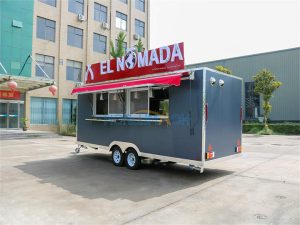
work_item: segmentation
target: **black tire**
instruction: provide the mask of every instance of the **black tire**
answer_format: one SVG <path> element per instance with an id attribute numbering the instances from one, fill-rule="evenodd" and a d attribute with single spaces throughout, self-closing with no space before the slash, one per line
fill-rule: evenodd
<path id="1" fill-rule="evenodd" d="M 120 148 L 118 146 L 114 146 L 112 149 L 112 153 L 111 155 L 112 161 L 115 166 L 119 166 L 120 167 L 124 165 L 124 155 Z"/>
<path id="2" fill-rule="evenodd" d="M 131 148 L 126 152 L 125 159 L 126 167 L 129 169 L 133 170 L 137 170 L 140 167 L 141 163 L 141 159 L 138 155 L 136 151 L 132 148 Z"/>

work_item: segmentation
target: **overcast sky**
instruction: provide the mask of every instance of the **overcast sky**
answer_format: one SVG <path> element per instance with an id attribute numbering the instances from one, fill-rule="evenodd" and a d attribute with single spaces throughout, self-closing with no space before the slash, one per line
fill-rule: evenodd
<path id="1" fill-rule="evenodd" d="M 150 0 L 150 49 L 174 43 L 181 42 L 185 42 L 185 58 L 186 64 L 201 62 L 263 52 L 283 49 L 295 47 L 300 47 L 300 1 L 292 0 L 294 1 L 284 0 L 279 1 L 269 0 L 217 0 Z"/>

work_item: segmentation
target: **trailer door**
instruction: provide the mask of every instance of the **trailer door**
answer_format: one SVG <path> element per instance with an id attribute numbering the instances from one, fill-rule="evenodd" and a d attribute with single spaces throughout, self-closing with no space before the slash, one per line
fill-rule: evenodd
<path id="1" fill-rule="evenodd" d="M 206 83 L 205 87 L 206 109 L 205 145 L 205 152 L 206 160 L 218 158 L 235 154 L 241 149 L 241 140 L 242 120 L 241 116 L 242 96 L 242 80 L 215 72 L 206 69 Z"/>

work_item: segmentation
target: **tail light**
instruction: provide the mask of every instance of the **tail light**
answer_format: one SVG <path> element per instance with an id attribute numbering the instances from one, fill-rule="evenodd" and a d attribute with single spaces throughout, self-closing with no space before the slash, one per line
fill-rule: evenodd
<path id="1" fill-rule="evenodd" d="M 237 153 L 241 153 L 242 151 L 242 146 L 237 146 L 235 149 L 236 154 Z"/>
<path id="2" fill-rule="evenodd" d="M 206 159 L 210 159 L 214 158 L 215 155 L 214 152 L 206 152 Z"/>

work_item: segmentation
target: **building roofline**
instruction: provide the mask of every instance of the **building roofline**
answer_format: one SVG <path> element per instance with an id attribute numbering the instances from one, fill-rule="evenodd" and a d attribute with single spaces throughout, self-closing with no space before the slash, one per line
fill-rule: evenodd
<path id="1" fill-rule="evenodd" d="M 208 63 L 212 63 L 222 61 L 231 60 L 236 59 L 249 57 L 261 55 L 277 53 L 287 51 L 295 50 L 299 49 L 300 51 L 300 47 L 293 47 L 295 48 L 291 48 L 278 50 L 265 52 L 252 54 L 248 55 L 232 57 L 228 58 L 220 59 L 208 61 L 197 63 L 195 63 L 187 65 L 188 66 L 192 66 L 202 64 Z"/>

